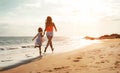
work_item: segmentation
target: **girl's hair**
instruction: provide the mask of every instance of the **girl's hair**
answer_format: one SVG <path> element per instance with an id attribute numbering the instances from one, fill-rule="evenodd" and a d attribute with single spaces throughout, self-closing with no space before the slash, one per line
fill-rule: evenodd
<path id="1" fill-rule="evenodd" d="M 46 25 L 48 25 L 52 24 L 52 19 L 49 15 L 46 20 Z"/>
<path id="2" fill-rule="evenodd" d="M 40 26 L 38 29 L 38 32 L 43 32 L 42 28 Z"/>

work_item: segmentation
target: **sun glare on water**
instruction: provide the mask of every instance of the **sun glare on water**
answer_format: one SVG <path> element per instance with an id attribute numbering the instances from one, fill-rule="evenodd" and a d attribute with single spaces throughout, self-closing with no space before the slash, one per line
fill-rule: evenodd
<path id="1" fill-rule="evenodd" d="M 75 37 L 71 37 L 71 38 L 73 42 L 71 43 L 73 43 L 72 46 L 77 49 L 86 47 L 87 46 L 97 43 L 102 43 L 102 41 L 98 40 L 88 40 L 83 37 L 77 36 L 73 36 Z M 75 49 L 74 48 L 74 50 L 75 50 Z"/>

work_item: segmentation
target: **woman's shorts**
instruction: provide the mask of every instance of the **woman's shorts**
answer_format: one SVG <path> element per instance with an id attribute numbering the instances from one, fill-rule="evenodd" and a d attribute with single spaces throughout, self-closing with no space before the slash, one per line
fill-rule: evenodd
<path id="1" fill-rule="evenodd" d="M 47 32 L 46 35 L 49 36 L 53 36 L 53 32 Z"/>

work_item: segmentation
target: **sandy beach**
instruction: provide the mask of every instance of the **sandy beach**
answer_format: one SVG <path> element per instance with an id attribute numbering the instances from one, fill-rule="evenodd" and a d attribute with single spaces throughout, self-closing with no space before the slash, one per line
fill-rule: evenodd
<path id="1" fill-rule="evenodd" d="M 29 63 L 22 64 L 13 68 L 4 70 L 5 71 L 0 71 L 0 73 L 120 73 L 120 39 L 108 39 L 106 40 L 100 40 L 103 42 L 99 43 L 96 43 L 85 47 L 80 49 L 75 50 L 70 52 L 56 54 L 52 54 L 42 55 L 44 56 L 40 58 L 40 57 L 30 61 Z"/>

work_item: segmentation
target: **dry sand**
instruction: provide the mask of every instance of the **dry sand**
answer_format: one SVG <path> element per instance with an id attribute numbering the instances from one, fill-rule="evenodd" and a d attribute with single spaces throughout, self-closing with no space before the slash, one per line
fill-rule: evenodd
<path id="1" fill-rule="evenodd" d="M 0 71 L 0 73 L 120 73 L 120 39 L 110 39 L 108 40 L 103 40 L 102 39 L 103 43 L 98 43 L 85 47 L 84 48 L 69 52 L 65 53 L 57 54 L 53 54 L 45 55 L 41 58 L 37 58 L 37 59 L 31 61 L 31 62 L 24 64 L 21 65 L 14 68 L 3 71 Z"/>

